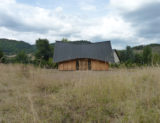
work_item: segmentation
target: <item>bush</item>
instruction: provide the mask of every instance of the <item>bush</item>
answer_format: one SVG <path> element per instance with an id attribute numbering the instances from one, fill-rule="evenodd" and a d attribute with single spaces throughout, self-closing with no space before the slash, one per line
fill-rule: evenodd
<path id="1" fill-rule="evenodd" d="M 117 63 L 114 63 L 110 64 L 110 67 L 113 68 L 119 68 L 120 66 L 121 65 Z"/>
<path id="2" fill-rule="evenodd" d="M 152 51 L 151 47 L 147 46 L 145 48 L 144 46 L 143 53 L 143 63 L 146 64 L 150 65 L 152 60 Z"/>
<path id="3" fill-rule="evenodd" d="M 49 60 L 47 61 L 43 60 L 39 60 L 35 59 L 33 62 L 33 64 L 36 66 L 40 66 L 38 67 L 44 68 L 53 69 L 58 68 L 58 67 L 57 63 L 55 63 L 53 62 L 53 58 L 49 58 Z"/>
<path id="4" fill-rule="evenodd" d="M 4 63 L 5 61 L 4 55 L 2 51 L 0 49 L 0 63 Z"/>
<path id="5" fill-rule="evenodd" d="M 22 51 L 18 53 L 15 58 L 15 62 L 20 63 L 26 64 L 29 63 L 30 59 L 27 54 L 23 51 Z"/>

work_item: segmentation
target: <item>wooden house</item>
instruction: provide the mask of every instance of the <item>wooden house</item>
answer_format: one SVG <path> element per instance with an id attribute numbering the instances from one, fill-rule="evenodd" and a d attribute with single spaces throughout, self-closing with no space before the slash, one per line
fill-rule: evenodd
<path id="1" fill-rule="evenodd" d="M 54 62 L 57 63 L 58 63 L 58 69 L 61 70 L 65 71 L 65 70 L 69 71 L 70 70 L 96 70 L 103 71 L 108 70 L 109 66 L 109 63 L 114 63 L 114 57 L 113 52 L 110 41 L 99 42 L 95 43 L 84 43 L 66 42 L 56 41 L 54 51 Z"/>

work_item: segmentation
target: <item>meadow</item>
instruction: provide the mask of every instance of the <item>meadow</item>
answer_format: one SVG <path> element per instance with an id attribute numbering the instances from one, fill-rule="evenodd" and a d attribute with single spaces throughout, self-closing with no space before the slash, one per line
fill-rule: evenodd
<path id="1" fill-rule="evenodd" d="M 3 123 L 107 123 L 105 122 L 114 123 L 156 123 L 160 122 L 160 67 L 147 67 L 131 69 L 127 69 L 123 68 L 119 69 L 111 69 L 107 72 L 103 71 L 70 71 L 64 72 L 56 70 L 50 69 L 44 69 L 36 68 L 32 66 L 18 65 L 6 65 L 0 64 L 0 122 Z"/>

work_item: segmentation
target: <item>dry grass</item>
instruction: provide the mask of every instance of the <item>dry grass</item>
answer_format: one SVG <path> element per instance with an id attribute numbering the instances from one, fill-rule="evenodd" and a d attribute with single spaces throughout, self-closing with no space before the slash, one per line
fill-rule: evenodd
<path id="1" fill-rule="evenodd" d="M 71 122 L 76 123 L 80 122 L 85 123 L 98 123 L 108 122 L 119 123 L 123 122 L 136 123 L 142 122 L 147 123 L 153 123 L 160 122 L 160 68 L 145 68 L 129 69 L 131 70 L 124 69 L 114 70 L 106 72 L 85 71 L 77 72 L 61 72 L 53 70 L 39 69 L 31 66 L 15 65 L 0 65 L 0 122 L 27 123 L 44 123 L 50 122 L 59 123 L 63 122 L 64 123 Z"/>

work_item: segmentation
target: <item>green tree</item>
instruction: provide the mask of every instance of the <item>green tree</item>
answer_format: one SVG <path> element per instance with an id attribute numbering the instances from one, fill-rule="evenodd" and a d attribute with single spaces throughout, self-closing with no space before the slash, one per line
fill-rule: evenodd
<path id="1" fill-rule="evenodd" d="M 0 50 L 0 58 L 2 58 L 4 54 L 3 53 L 1 49 Z"/>
<path id="2" fill-rule="evenodd" d="M 4 55 L 1 49 L 0 50 L 0 63 L 3 62 L 4 58 Z"/>
<path id="3" fill-rule="evenodd" d="M 134 61 L 134 54 L 132 49 L 129 45 L 128 47 L 127 45 L 126 50 L 123 50 L 119 52 L 119 55 L 121 62 L 129 63 L 133 63 Z"/>
<path id="4" fill-rule="evenodd" d="M 68 42 L 70 41 L 66 38 L 64 38 L 60 41 L 64 42 Z"/>
<path id="5" fill-rule="evenodd" d="M 126 60 L 126 52 L 127 51 L 123 50 L 118 52 L 119 56 L 121 62 L 125 62 Z"/>
<path id="6" fill-rule="evenodd" d="M 129 46 L 127 46 L 126 49 L 126 61 L 131 63 L 134 62 L 134 54 L 132 48 Z"/>
<path id="7" fill-rule="evenodd" d="M 145 64 L 149 64 L 147 65 L 151 64 L 152 58 L 152 50 L 150 46 L 145 46 L 143 49 L 143 63 Z"/>
<path id="8" fill-rule="evenodd" d="M 143 58 L 142 53 L 136 53 L 134 57 L 134 62 L 139 65 L 143 64 Z"/>
<path id="9" fill-rule="evenodd" d="M 20 52 L 16 55 L 15 60 L 16 62 L 25 64 L 29 62 L 29 58 L 27 54 L 23 51 Z"/>
<path id="10" fill-rule="evenodd" d="M 53 54 L 53 49 L 50 45 L 48 40 L 46 39 L 40 39 L 36 40 L 36 46 L 37 50 L 35 55 L 36 59 L 42 61 L 40 60 L 48 61 L 51 56 L 52 58 Z"/>
<path id="11" fill-rule="evenodd" d="M 152 59 L 152 63 L 156 65 L 159 64 L 160 64 L 160 55 L 156 53 L 157 54 L 153 54 Z"/>

